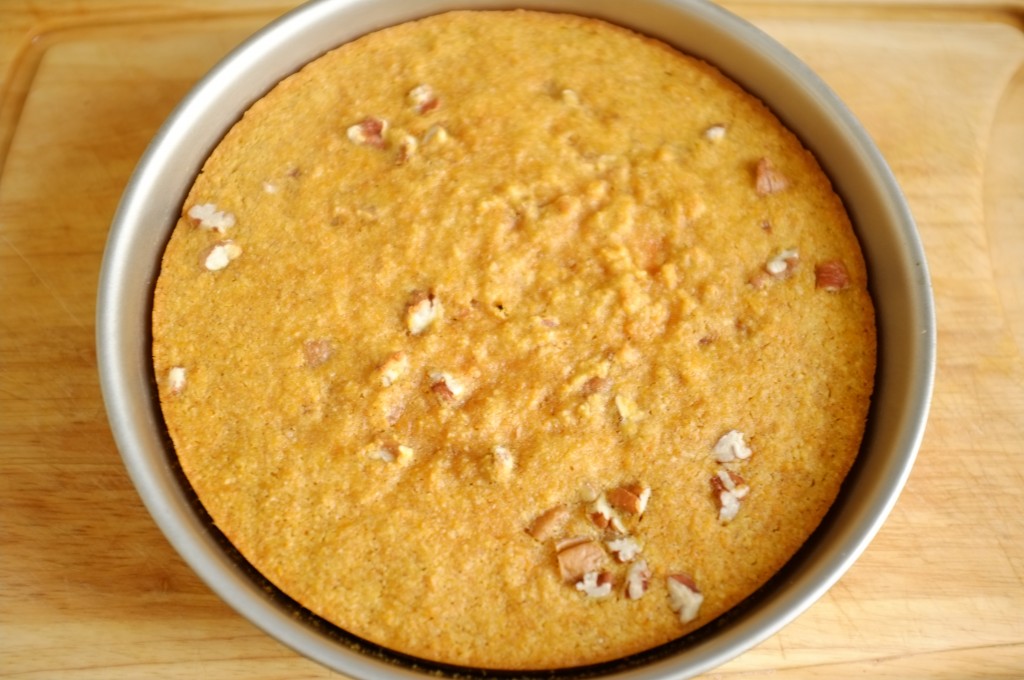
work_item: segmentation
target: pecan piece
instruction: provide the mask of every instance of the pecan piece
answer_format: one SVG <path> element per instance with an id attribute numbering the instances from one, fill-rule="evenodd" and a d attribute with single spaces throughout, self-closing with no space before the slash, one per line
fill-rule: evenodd
<path id="1" fill-rule="evenodd" d="M 586 380 L 583 384 L 580 390 L 581 394 L 586 397 L 607 390 L 611 383 L 610 379 L 594 376 Z"/>
<path id="2" fill-rule="evenodd" d="M 716 124 L 709 127 L 704 131 L 703 135 L 706 140 L 713 142 L 720 142 L 726 135 L 726 126 L 721 124 Z"/>
<path id="3" fill-rule="evenodd" d="M 440 101 L 434 89 L 429 84 L 422 84 L 409 91 L 407 98 L 410 105 L 419 114 L 425 114 L 435 109 L 440 105 Z"/>
<path id="4" fill-rule="evenodd" d="M 640 553 L 642 549 L 640 543 L 634 538 L 630 536 L 624 536 L 606 542 L 607 547 L 615 556 L 620 563 L 628 563 L 633 561 Z"/>
<path id="5" fill-rule="evenodd" d="M 202 252 L 201 259 L 202 265 L 208 271 L 218 271 L 224 269 L 232 261 L 238 258 L 242 253 L 242 248 L 229 239 L 215 243 Z"/>
<path id="6" fill-rule="evenodd" d="M 413 135 L 407 134 L 403 134 L 398 143 L 398 152 L 396 160 L 396 164 L 401 165 L 407 161 L 416 153 L 419 144 L 417 139 Z"/>
<path id="7" fill-rule="evenodd" d="M 796 269 L 799 263 L 799 252 L 795 249 L 788 249 L 781 252 L 766 263 L 765 267 L 765 271 L 773 277 L 782 279 L 791 276 Z"/>
<path id="8" fill-rule="evenodd" d="M 179 394 L 184 391 L 186 384 L 186 369 L 181 366 L 175 366 L 168 370 L 167 379 L 168 388 L 171 394 Z"/>
<path id="9" fill-rule="evenodd" d="M 325 363 L 331 357 L 333 350 L 332 345 L 328 339 L 314 339 L 303 342 L 303 353 L 305 364 L 311 368 L 319 366 Z"/>
<path id="10" fill-rule="evenodd" d="M 603 549 L 595 541 L 588 539 L 583 539 L 559 550 L 557 554 L 560 575 L 565 582 L 576 583 L 589 572 L 600 572 L 606 560 L 606 555 Z"/>
<path id="11" fill-rule="evenodd" d="M 763 196 L 780 192 L 786 189 L 789 185 L 788 179 L 781 173 L 777 170 L 769 159 L 765 157 L 758 160 L 755 169 L 755 189 L 758 195 Z"/>
<path id="12" fill-rule="evenodd" d="M 720 463 L 727 463 L 738 459 L 743 460 L 749 458 L 752 454 L 751 450 L 744 441 L 744 434 L 736 430 L 731 430 L 721 437 L 715 445 L 713 449 L 716 460 Z"/>
<path id="13" fill-rule="evenodd" d="M 610 595 L 614 586 L 614 577 L 609 573 L 605 571 L 599 572 L 587 572 L 583 576 L 576 584 L 576 589 L 584 593 L 587 597 L 596 598 L 602 598 Z"/>
<path id="14" fill-rule="evenodd" d="M 677 613 L 682 623 L 687 624 L 695 620 L 704 598 L 697 587 L 695 581 L 690 575 L 683 573 L 668 575 L 667 582 L 670 600 L 670 608 Z"/>
<path id="15" fill-rule="evenodd" d="M 408 356 L 405 352 L 399 351 L 392 354 L 384 364 L 380 368 L 380 378 L 382 387 L 389 387 L 402 377 L 407 371 L 410 364 Z"/>
<path id="16" fill-rule="evenodd" d="M 626 595 L 628 599 L 635 600 L 641 598 L 648 589 L 652 573 L 645 560 L 639 559 L 632 563 L 627 571 L 626 578 Z"/>
<path id="17" fill-rule="evenodd" d="M 195 225 L 202 229 L 210 230 L 223 234 L 236 223 L 236 218 L 232 213 L 218 210 L 216 205 L 211 203 L 193 205 L 188 211 L 187 215 Z"/>
<path id="18" fill-rule="evenodd" d="M 642 515 L 645 509 L 651 493 L 650 489 L 637 484 L 631 484 L 610 490 L 605 494 L 610 505 L 614 508 L 633 515 Z"/>
<path id="19" fill-rule="evenodd" d="M 369 448 L 368 456 L 373 459 L 389 463 L 396 463 L 403 466 L 407 464 L 412 460 L 414 453 L 414 449 L 406 445 L 389 443 Z"/>
<path id="20" fill-rule="evenodd" d="M 527 530 L 527 533 L 539 542 L 544 542 L 552 538 L 558 532 L 569 516 L 569 511 L 565 506 L 559 505 L 551 508 L 538 516 Z"/>
<path id="21" fill-rule="evenodd" d="M 432 292 L 420 291 L 414 291 L 406 308 L 405 317 L 406 327 L 412 335 L 419 335 L 425 331 L 436 321 L 440 318 L 443 308 L 440 301 Z"/>
<path id="22" fill-rule="evenodd" d="M 449 403 L 457 401 L 465 392 L 465 387 L 447 372 L 433 372 L 429 375 L 431 382 L 431 391 L 435 394 L 443 401 Z"/>
<path id="23" fill-rule="evenodd" d="M 815 266 L 816 288 L 830 292 L 837 292 L 846 288 L 849 286 L 849 276 L 845 264 L 840 260 L 833 260 L 820 263 Z"/>
<path id="24" fill-rule="evenodd" d="M 388 126 L 387 120 L 371 116 L 347 128 L 346 134 L 349 140 L 355 144 L 380 149 L 385 147 L 385 136 Z"/>
<path id="25" fill-rule="evenodd" d="M 447 129 L 439 125 L 433 125 L 424 133 L 422 141 L 424 145 L 432 143 L 439 144 L 443 144 L 449 141 L 450 135 Z"/>
<path id="26" fill-rule="evenodd" d="M 506 446 L 496 445 L 491 449 L 491 453 L 493 464 L 493 474 L 498 480 L 506 479 L 510 476 L 515 467 L 515 459 L 511 451 Z"/>
<path id="27" fill-rule="evenodd" d="M 590 505 L 588 509 L 588 515 L 595 526 L 602 530 L 609 527 L 621 533 L 625 533 L 625 527 L 617 512 L 613 509 L 605 494 L 600 494 Z"/>
<path id="28" fill-rule="evenodd" d="M 734 472 L 726 470 L 720 470 L 711 479 L 711 484 L 719 510 L 719 518 L 723 523 L 728 522 L 735 518 L 740 508 L 740 501 L 749 494 L 750 488 L 742 477 Z"/>
<path id="29" fill-rule="evenodd" d="M 622 422 L 639 420 L 643 415 L 642 411 L 633 399 L 619 392 L 614 398 L 614 402 Z"/>

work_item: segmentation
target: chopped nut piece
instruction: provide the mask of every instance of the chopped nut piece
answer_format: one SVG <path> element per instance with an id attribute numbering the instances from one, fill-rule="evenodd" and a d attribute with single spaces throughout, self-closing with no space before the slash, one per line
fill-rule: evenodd
<path id="1" fill-rule="evenodd" d="M 555 544 L 556 553 L 561 552 L 576 545 L 577 545 L 593 540 L 585 536 L 575 536 L 559 539 Z"/>
<path id="2" fill-rule="evenodd" d="M 738 513 L 740 506 L 739 497 L 727 491 L 723 491 L 719 496 L 720 507 L 719 510 L 719 520 L 724 523 L 728 522 L 734 519 Z"/>
<path id="3" fill-rule="evenodd" d="M 756 165 L 755 174 L 755 189 L 758 194 L 763 196 L 780 192 L 786 189 L 789 185 L 788 179 L 777 170 L 768 158 L 761 158 Z"/>
<path id="4" fill-rule="evenodd" d="M 615 396 L 614 402 L 621 419 L 625 422 L 639 419 L 643 414 L 633 399 L 620 393 Z"/>
<path id="5" fill-rule="evenodd" d="M 623 536 L 606 542 L 608 549 L 615 555 L 619 562 L 625 563 L 632 562 L 640 553 L 642 548 L 639 542 L 634 538 L 630 536 Z"/>
<path id="6" fill-rule="evenodd" d="M 536 518 L 526 531 L 536 540 L 540 542 L 544 542 L 552 538 L 561 528 L 569 517 L 569 511 L 565 506 L 559 505 L 549 509 Z"/>
<path id="7" fill-rule="evenodd" d="M 625 533 L 625 527 L 621 519 L 611 506 L 605 494 L 601 494 L 589 505 L 589 516 L 591 520 L 598 528 L 603 529 L 610 527 L 621 533 Z"/>
<path id="8" fill-rule="evenodd" d="M 599 493 L 597 489 L 589 482 L 584 482 L 580 489 L 579 494 L 580 500 L 586 503 L 591 503 L 597 500 Z"/>
<path id="9" fill-rule="evenodd" d="M 431 384 L 431 389 L 442 401 L 451 402 L 455 400 L 455 396 L 446 381 L 440 380 Z"/>
<path id="10" fill-rule="evenodd" d="M 651 493 L 649 488 L 645 488 L 638 484 L 633 484 L 613 489 L 607 492 L 607 499 L 611 506 L 617 509 L 631 514 L 638 515 L 642 514 L 645 509 Z"/>
<path id="11" fill-rule="evenodd" d="M 431 381 L 431 390 L 443 400 L 450 402 L 458 400 L 464 394 L 465 390 L 464 386 L 449 374 L 445 372 L 431 372 L 429 377 Z"/>
<path id="12" fill-rule="evenodd" d="M 305 363 L 308 367 L 316 367 L 325 363 L 330 357 L 333 351 L 331 343 L 328 339 L 317 339 L 313 340 L 307 340 L 303 345 L 303 351 Z"/>
<path id="13" fill-rule="evenodd" d="M 368 117 L 361 121 L 351 126 L 347 130 L 347 136 L 352 143 L 356 144 L 381 149 L 385 147 L 385 141 L 384 137 L 388 127 L 387 121 L 383 119 L 374 117 Z"/>
<path id="14" fill-rule="evenodd" d="M 209 271 L 218 271 L 224 269 L 232 261 L 238 258 L 242 253 L 241 248 L 231 240 L 223 240 L 212 245 L 204 251 L 201 257 L 202 264 L 205 269 Z"/>
<path id="15" fill-rule="evenodd" d="M 711 485 L 716 492 L 725 491 L 735 492 L 740 497 L 745 496 L 749 490 L 744 479 L 739 474 L 729 470 L 721 469 L 711 479 Z"/>
<path id="16" fill-rule="evenodd" d="M 193 205 L 188 211 L 187 214 L 197 226 L 203 229 L 210 230 L 223 234 L 236 223 L 236 218 L 232 213 L 218 210 L 216 205 L 211 203 Z"/>
<path id="17" fill-rule="evenodd" d="M 606 554 L 599 544 L 589 539 L 584 540 L 559 550 L 557 556 L 560 573 L 563 580 L 570 583 L 577 583 L 587 572 L 598 572 L 606 561 Z"/>
<path id="18" fill-rule="evenodd" d="M 639 599 L 644 595 L 648 588 L 652 573 L 645 560 L 639 559 L 632 563 L 627 571 L 626 578 L 626 595 L 628 599 L 635 600 Z"/>
<path id="19" fill-rule="evenodd" d="M 612 591 L 614 584 L 614 578 L 607 572 L 600 572 L 592 571 L 584 574 L 581 580 L 576 583 L 576 589 L 582 592 L 587 596 L 593 598 L 600 598 L 607 597 Z"/>
<path id="20" fill-rule="evenodd" d="M 496 476 L 500 479 L 506 478 L 513 470 L 515 466 L 515 460 L 510 450 L 504 446 L 498 445 L 493 447 L 491 453 L 493 457 Z"/>
<path id="21" fill-rule="evenodd" d="M 765 270 L 772 276 L 776 278 L 786 278 L 791 275 L 799 263 L 799 252 L 795 249 L 789 249 L 783 251 L 771 259 L 766 263 Z"/>
<path id="22" fill-rule="evenodd" d="M 743 460 L 749 458 L 752 453 L 751 449 L 747 446 L 744 440 L 744 434 L 736 430 L 731 430 L 721 437 L 715 445 L 713 450 L 715 455 L 716 460 L 720 463 L 727 463 L 737 459 Z"/>
<path id="23" fill-rule="evenodd" d="M 443 126 L 437 125 L 433 125 L 423 134 L 423 144 L 427 144 L 433 142 L 444 144 L 449 140 L 449 133 Z"/>
<path id="24" fill-rule="evenodd" d="M 405 403 L 394 403 L 383 407 L 383 410 L 385 418 L 390 425 L 395 425 L 401 418 L 405 411 Z"/>
<path id="25" fill-rule="evenodd" d="M 698 589 L 692 577 L 683 573 L 668 575 L 667 582 L 670 600 L 670 608 L 679 615 L 680 620 L 683 624 L 687 624 L 695 620 L 704 598 Z"/>
<path id="26" fill-rule="evenodd" d="M 610 518 L 602 513 L 598 512 L 592 512 L 589 516 L 592 522 L 597 528 L 602 529 L 607 528 L 609 524 Z"/>
<path id="27" fill-rule="evenodd" d="M 638 487 L 640 492 L 637 497 L 639 501 L 636 514 L 641 516 L 645 512 L 650 500 L 652 493 L 651 487 Z"/>
<path id="28" fill-rule="evenodd" d="M 396 462 L 403 465 L 408 463 L 412 458 L 414 454 L 414 450 L 410 447 L 405 445 L 398 445 L 395 457 Z"/>
<path id="29" fill-rule="evenodd" d="M 537 317 L 539 324 L 545 328 L 551 329 L 558 328 L 560 324 L 559 320 L 557 318 L 549 317 Z"/>
<path id="30" fill-rule="evenodd" d="M 711 478 L 711 483 L 719 509 L 719 518 L 723 523 L 733 520 L 738 513 L 741 499 L 748 495 L 750 488 L 738 474 L 727 470 L 719 470 L 716 475 Z"/>
<path id="31" fill-rule="evenodd" d="M 429 328 L 435 321 L 439 319 L 443 311 L 442 303 L 433 294 L 417 290 L 413 295 L 407 307 L 405 315 L 405 322 L 408 329 L 413 335 L 419 335 Z"/>
<path id="32" fill-rule="evenodd" d="M 620 487 L 611 490 L 606 493 L 606 497 L 611 506 L 617 509 L 632 514 L 636 514 L 639 506 L 639 497 L 624 487 Z"/>
<path id="33" fill-rule="evenodd" d="M 849 276 L 845 264 L 839 260 L 833 260 L 820 263 L 815 267 L 816 288 L 830 292 L 837 292 L 846 288 L 849 286 Z"/>
<path id="34" fill-rule="evenodd" d="M 405 352 L 400 351 L 392 354 L 389 358 L 380 368 L 382 386 L 387 387 L 391 386 L 406 373 L 409 367 L 409 358 Z"/>
<path id="35" fill-rule="evenodd" d="M 601 493 L 590 505 L 589 512 L 590 520 L 599 528 L 606 528 L 611 520 L 615 513 L 608 504 L 608 500 Z"/>
<path id="36" fill-rule="evenodd" d="M 398 154 L 396 162 L 401 165 L 414 155 L 418 147 L 418 141 L 413 135 L 407 134 L 403 134 L 398 145 Z"/>
<path id="37" fill-rule="evenodd" d="M 410 91 L 407 96 L 408 101 L 414 110 L 421 115 L 429 112 L 435 109 L 440 105 L 440 101 L 432 87 L 427 84 L 421 84 Z"/>
<path id="38" fill-rule="evenodd" d="M 167 379 L 168 387 L 171 394 L 179 394 L 183 392 L 186 384 L 186 371 L 184 367 L 180 366 L 175 366 L 168 370 Z"/>
<path id="39" fill-rule="evenodd" d="M 568 104 L 573 105 L 580 105 L 580 100 L 579 96 L 574 90 L 566 88 L 562 90 L 560 94 L 562 101 Z"/>
<path id="40" fill-rule="evenodd" d="M 604 391 L 610 386 L 611 382 L 609 379 L 597 376 L 593 376 L 584 382 L 580 390 L 583 396 L 589 396 Z"/>
<path id="41" fill-rule="evenodd" d="M 367 455 L 372 459 L 390 463 L 396 463 L 399 465 L 405 465 L 409 463 L 414 455 L 414 449 L 405 445 L 397 445 L 391 444 L 375 445 L 369 448 Z"/>
<path id="42" fill-rule="evenodd" d="M 371 459 L 380 460 L 386 462 L 395 462 L 395 457 L 394 453 L 391 449 L 382 446 L 373 448 L 367 453 Z"/>
<path id="43" fill-rule="evenodd" d="M 726 135 L 726 126 L 721 124 L 717 124 L 711 126 L 704 131 L 704 136 L 708 141 L 715 142 L 721 141 Z"/>
<path id="44" fill-rule="evenodd" d="M 773 277 L 763 270 L 758 270 L 749 280 L 749 284 L 758 290 L 764 289 L 770 282 Z"/>

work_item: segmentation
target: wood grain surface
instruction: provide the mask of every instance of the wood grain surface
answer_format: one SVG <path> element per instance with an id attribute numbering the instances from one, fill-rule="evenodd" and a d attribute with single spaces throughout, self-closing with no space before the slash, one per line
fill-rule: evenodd
<path id="1" fill-rule="evenodd" d="M 233 46 L 290 6 L 261 0 L 52 0 L 0 1 L 0 379 L 0 678 L 324 678 L 337 676 L 272 640 L 227 607 L 186 567 L 153 523 L 127 477 L 110 434 L 98 386 L 94 344 L 95 295 L 101 256 L 113 212 L 130 173 L 158 126 L 197 79 Z M 931 416 L 917 464 L 889 520 L 859 561 L 817 604 L 779 633 L 707 677 L 848 678 L 1024 678 L 1024 101 L 1024 10 L 1021 5 L 990 5 L 942 0 L 902 5 L 876 0 L 783 3 L 749 0 L 726 5 L 760 26 L 800 56 L 837 91 L 873 136 L 897 176 L 917 221 L 931 270 L 939 322 L 939 363 Z"/>

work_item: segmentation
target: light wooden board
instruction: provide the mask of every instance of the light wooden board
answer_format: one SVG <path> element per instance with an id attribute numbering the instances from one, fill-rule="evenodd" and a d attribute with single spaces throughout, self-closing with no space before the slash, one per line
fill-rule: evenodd
<path id="1" fill-rule="evenodd" d="M 289 3 L 171 0 L 139 4 L 104 0 L 6 1 L 0 6 L 0 313 L 0 678 L 332 678 L 332 674 L 267 637 L 220 602 L 174 553 L 146 512 L 126 476 L 109 432 L 96 377 L 94 339 L 95 288 L 108 226 L 126 180 L 153 133 L 183 94 L 222 54 L 283 10 Z M 1019 9 L 948 2 L 899 6 L 883 2 L 764 3 L 751 0 L 729 6 L 765 29 L 817 70 L 865 124 L 894 170 L 916 216 L 931 268 L 939 317 L 939 368 L 931 418 L 920 455 L 905 492 L 878 537 L 844 578 L 797 622 L 709 676 L 960 678 L 1024 677 L 1024 222 L 1024 37 Z"/>

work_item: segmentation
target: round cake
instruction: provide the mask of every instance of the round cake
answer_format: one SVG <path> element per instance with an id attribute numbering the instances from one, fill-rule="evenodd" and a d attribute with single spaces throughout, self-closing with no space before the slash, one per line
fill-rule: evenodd
<path id="1" fill-rule="evenodd" d="M 541 12 L 451 12 L 380 30 L 331 51 L 283 81 L 250 108 L 211 154 L 189 193 L 164 255 L 153 308 L 153 356 L 162 409 L 181 467 L 210 518 L 252 566 L 303 607 L 359 638 L 420 659 L 478 668 L 528 670 L 593 664 L 648 650 L 689 633 L 733 608 L 779 570 L 819 525 L 858 453 L 873 385 L 876 331 L 862 254 L 844 207 L 812 155 L 762 104 L 712 67 L 652 39 L 594 19 Z"/>

